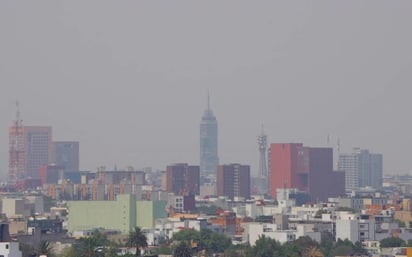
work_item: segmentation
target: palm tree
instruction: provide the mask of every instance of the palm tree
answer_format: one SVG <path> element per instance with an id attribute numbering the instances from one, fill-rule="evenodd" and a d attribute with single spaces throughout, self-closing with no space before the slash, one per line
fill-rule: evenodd
<path id="1" fill-rule="evenodd" d="M 86 237 L 88 238 L 83 238 L 80 240 L 81 244 L 80 250 L 81 252 L 81 256 L 88 257 L 93 257 L 97 256 L 97 252 L 96 254 L 95 249 L 98 245 L 99 246 L 97 241 L 95 237 Z"/>
<path id="2" fill-rule="evenodd" d="M 144 248 L 147 247 L 147 239 L 145 235 L 142 231 L 140 227 L 135 227 L 134 230 L 133 230 L 129 232 L 128 241 L 128 245 L 136 247 L 136 255 L 134 256 L 140 256 L 140 248 Z"/>
<path id="3" fill-rule="evenodd" d="M 52 245 L 51 247 L 50 242 L 43 240 L 41 240 L 38 246 L 38 255 L 45 255 L 49 257 L 51 257 L 53 254 L 52 249 Z"/>

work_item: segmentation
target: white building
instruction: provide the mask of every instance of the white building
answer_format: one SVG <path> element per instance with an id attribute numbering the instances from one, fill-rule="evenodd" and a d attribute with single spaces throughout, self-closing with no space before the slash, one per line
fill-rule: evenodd
<path id="1" fill-rule="evenodd" d="M 296 235 L 294 230 L 277 230 L 276 228 L 277 224 L 261 223 L 246 223 L 245 226 L 245 232 L 247 235 L 248 240 L 251 246 L 254 246 L 257 240 L 264 235 L 265 237 L 273 239 L 281 243 L 291 242 L 295 240 L 296 239 Z"/>
<path id="2" fill-rule="evenodd" d="M 291 208 L 290 212 L 291 216 L 290 217 L 294 219 L 305 220 L 309 220 L 314 219 L 314 218 L 316 214 L 321 208 L 321 206 L 317 206 L 307 205 L 309 206 L 303 205 L 305 206 L 295 206 Z"/>
<path id="3" fill-rule="evenodd" d="M 27 216 L 31 215 L 30 214 L 30 210 L 26 204 L 26 203 L 25 199 L 19 198 L 6 198 L 2 199 L 2 212 L 9 218 Z"/>
<path id="4" fill-rule="evenodd" d="M 314 226 L 310 224 L 298 224 L 295 229 L 291 229 L 279 230 L 277 224 L 261 223 L 246 223 L 244 226 L 245 239 L 246 237 L 251 246 L 253 246 L 259 238 L 263 236 L 274 239 L 282 244 L 287 242 L 291 242 L 295 240 L 300 237 L 309 236 L 314 240 L 320 242 L 321 238 L 321 233 L 313 230 Z"/>
<path id="5" fill-rule="evenodd" d="M 182 220 L 169 218 L 170 219 L 162 219 L 156 220 L 155 231 L 155 232 L 158 236 L 159 237 L 163 237 L 172 238 L 173 234 L 185 229 L 193 229 L 197 231 L 199 231 L 202 229 L 210 229 L 214 231 L 216 231 L 207 221 L 205 218 L 189 219 L 181 221 Z"/>
<path id="6" fill-rule="evenodd" d="M 7 257 L 22 257 L 22 253 L 19 248 L 19 243 L 17 242 L 0 242 L 0 256 Z"/>

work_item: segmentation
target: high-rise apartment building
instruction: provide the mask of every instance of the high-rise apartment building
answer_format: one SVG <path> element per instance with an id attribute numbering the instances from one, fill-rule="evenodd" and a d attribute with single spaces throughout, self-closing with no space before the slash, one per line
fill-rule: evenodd
<path id="1" fill-rule="evenodd" d="M 333 171 L 333 148 L 326 148 L 322 147 L 316 148 L 309 147 L 309 165 L 308 188 L 308 192 L 312 201 L 327 201 L 329 197 L 343 196 L 345 193 L 345 175 L 343 171 Z"/>
<path id="2" fill-rule="evenodd" d="M 339 170 L 345 171 L 345 190 L 348 191 L 355 190 L 364 187 L 371 187 L 377 189 L 382 189 L 383 173 L 383 158 L 382 154 L 375 154 L 371 153 L 367 150 L 358 148 L 354 148 L 352 153 L 344 154 L 339 154 L 339 160 L 338 164 Z"/>
<path id="3" fill-rule="evenodd" d="M 55 141 L 57 142 L 53 142 L 54 156 L 54 163 L 58 166 L 63 167 L 65 171 L 79 171 L 79 142 L 59 141 Z"/>
<path id="4" fill-rule="evenodd" d="M 300 143 L 276 143 L 270 145 L 269 152 L 269 171 L 270 193 L 273 197 L 277 197 L 276 193 L 278 189 L 297 189 L 308 194 L 312 200 L 327 200 L 328 197 L 337 196 L 344 194 L 344 176 L 343 172 L 333 171 L 333 148 L 317 148 L 305 147 Z"/>
<path id="5" fill-rule="evenodd" d="M 42 165 L 47 165 L 52 159 L 52 128 L 48 126 L 23 126 L 18 121 L 9 128 L 9 179 L 14 180 L 29 178 L 39 178 L 39 170 Z"/>
<path id="6" fill-rule="evenodd" d="M 200 189 L 200 183 L 199 166 L 192 166 L 185 163 L 179 163 L 177 164 L 169 165 L 166 169 L 166 191 L 169 192 L 174 193 L 177 195 L 199 195 Z"/>
<path id="7" fill-rule="evenodd" d="M 207 177 L 211 175 L 216 177 L 216 171 L 218 163 L 218 132 L 217 121 L 210 107 L 209 97 L 208 99 L 208 106 L 203 115 L 201 120 L 200 127 L 200 173 L 202 177 Z"/>
<path id="8" fill-rule="evenodd" d="M 217 187 L 217 196 L 225 196 L 232 200 L 236 197 L 242 197 L 246 198 L 246 199 L 250 197 L 250 165 L 231 164 L 226 165 L 218 165 L 217 170 L 217 179 L 216 183 Z"/>
<path id="9" fill-rule="evenodd" d="M 296 188 L 307 193 L 308 185 L 309 161 L 309 154 L 307 148 L 303 147 L 303 144 L 299 143 L 290 143 L 286 144 L 280 143 L 270 144 L 269 155 L 270 194 L 274 197 L 276 197 L 276 189 L 281 188 Z"/>

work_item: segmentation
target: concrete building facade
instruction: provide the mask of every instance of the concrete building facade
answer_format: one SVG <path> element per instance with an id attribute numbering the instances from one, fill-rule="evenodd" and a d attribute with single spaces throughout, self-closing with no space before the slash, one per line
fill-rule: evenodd
<path id="1" fill-rule="evenodd" d="M 302 191 L 307 191 L 308 187 L 309 159 L 308 152 L 301 143 L 290 143 L 286 144 L 280 143 L 271 144 L 269 150 L 269 166 L 270 188 L 270 192 L 273 197 L 276 197 L 276 189 L 281 188 L 296 188 Z"/>
<path id="2" fill-rule="evenodd" d="M 57 142 L 53 142 L 53 162 L 57 165 L 62 167 L 66 171 L 79 171 L 79 142 L 71 141 L 55 141 Z"/>
<path id="3" fill-rule="evenodd" d="M 167 217 L 166 208 L 167 201 L 137 201 L 135 195 L 129 194 L 118 195 L 116 201 L 69 201 L 68 204 L 69 219 L 67 228 L 69 232 L 91 230 L 97 228 L 104 228 L 110 230 L 117 230 L 123 233 L 127 233 L 137 226 L 148 228 L 154 227 L 155 223 L 155 219 Z"/>
<path id="4" fill-rule="evenodd" d="M 225 196 L 232 200 L 236 197 L 250 198 L 250 165 L 232 164 L 227 165 L 219 165 L 217 171 L 217 179 L 216 183 L 218 196 Z"/>
<path id="5" fill-rule="evenodd" d="M 308 185 L 308 192 L 310 196 L 312 201 L 321 201 L 326 202 L 329 197 L 340 196 L 345 195 L 345 175 L 343 171 L 333 171 L 333 148 L 314 148 L 310 147 L 309 150 L 309 162 Z"/>
<path id="6" fill-rule="evenodd" d="M 345 172 L 345 190 L 350 191 L 365 187 L 371 187 L 378 190 L 382 188 L 383 178 L 383 158 L 382 154 L 378 154 L 370 153 L 369 150 L 357 148 L 354 148 L 352 153 L 346 154 L 340 154 L 339 157 L 338 168 Z"/>
<path id="7" fill-rule="evenodd" d="M 176 164 L 170 165 L 166 167 L 166 191 L 170 193 L 174 193 L 176 195 L 199 195 L 200 191 L 200 175 L 199 166 L 195 166 L 189 165 L 185 163 L 180 163 Z"/>

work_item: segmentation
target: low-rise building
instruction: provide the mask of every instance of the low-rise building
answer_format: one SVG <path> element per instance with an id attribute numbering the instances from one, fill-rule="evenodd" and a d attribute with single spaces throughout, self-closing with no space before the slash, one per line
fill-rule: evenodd
<path id="1" fill-rule="evenodd" d="M 127 233 L 136 226 L 139 226 L 145 228 L 154 228 L 156 218 L 167 218 L 166 205 L 167 201 L 137 201 L 135 195 L 129 194 L 125 195 L 118 195 L 116 201 L 68 201 L 68 208 L 69 213 L 68 218 L 68 224 L 67 228 L 69 232 L 87 230 L 97 228 L 102 228 L 114 230 L 118 230 L 124 233 Z"/>

